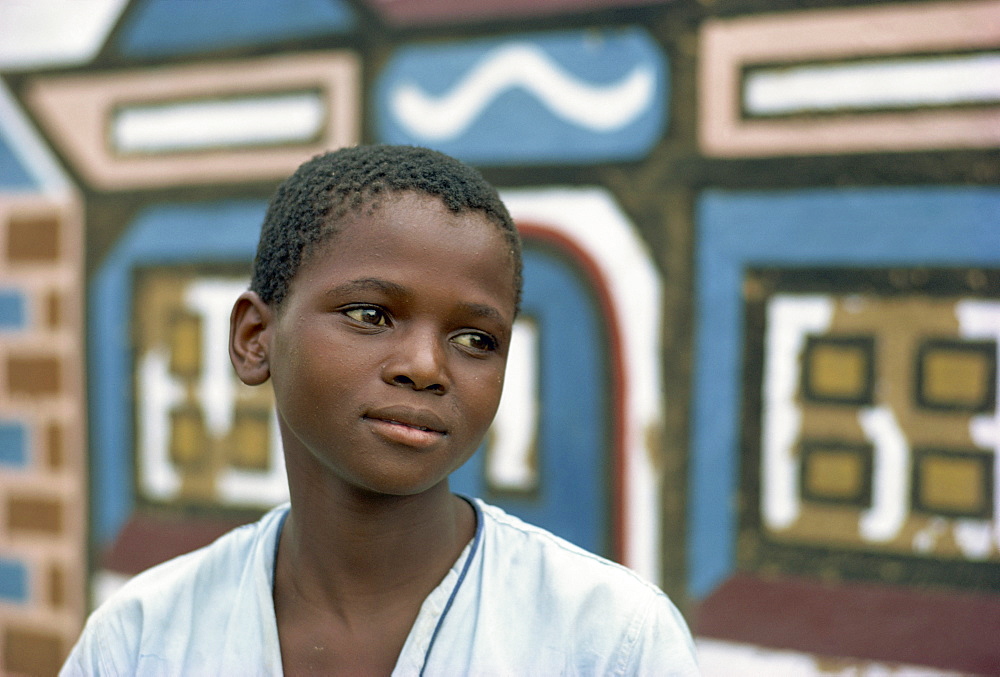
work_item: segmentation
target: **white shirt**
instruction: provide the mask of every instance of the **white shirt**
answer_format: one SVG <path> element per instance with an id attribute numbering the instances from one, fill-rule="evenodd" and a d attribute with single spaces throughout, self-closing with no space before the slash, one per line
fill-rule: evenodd
<path id="1" fill-rule="evenodd" d="M 440 584 L 425 599 L 395 666 L 393 676 L 430 675 L 698 675 L 692 638 L 679 612 L 660 590 L 631 571 L 592 554 L 476 499 L 477 533 Z M 287 504 L 269 512 L 261 520 L 228 533 L 209 546 L 166 562 L 138 575 L 93 613 L 60 675 L 282 675 L 281 658 L 272 595 L 276 540 L 288 510 Z"/>

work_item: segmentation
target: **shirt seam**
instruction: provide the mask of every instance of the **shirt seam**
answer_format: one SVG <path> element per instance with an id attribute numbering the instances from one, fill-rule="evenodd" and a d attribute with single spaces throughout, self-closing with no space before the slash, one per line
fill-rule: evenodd
<path id="1" fill-rule="evenodd" d="M 479 549 L 484 529 L 484 512 L 476 502 L 464 496 L 460 496 L 472 506 L 476 517 L 476 529 L 471 547 L 452 591 L 447 600 L 429 641 L 419 675 L 423 676 L 426 672 L 430 656 L 440 631 L 456 597 L 470 570 L 474 558 Z"/>
<path id="2" fill-rule="evenodd" d="M 658 588 L 631 569 L 625 566 L 594 554 L 571 544 L 562 542 L 558 537 L 544 530 L 533 527 L 529 525 L 522 526 L 507 520 L 502 519 L 495 514 L 487 515 L 495 522 L 528 536 L 543 538 L 551 545 L 568 554 L 579 556 L 601 566 L 620 571 L 642 585 L 654 594 L 664 594 Z M 487 514 L 484 509 L 482 514 Z"/>
<path id="3" fill-rule="evenodd" d="M 96 644 L 98 659 L 102 673 L 106 673 L 112 675 L 119 675 L 120 673 L 116 668 L 109 651 L 106 651 L 104 633 L 95 627 L 96 633 Z"/>
<path id="4" fill-rule="evenodd" d="M 656 597 L 650 597 L 640 611 L 634 614 L 626 632 L 625 638 L 619 651 L 620 657 L 614 674 L 621 675 L 628 674 L 635 655 L 635 651 L 642 629 L 647 625 L 651 610 L 656 600 Z"/>

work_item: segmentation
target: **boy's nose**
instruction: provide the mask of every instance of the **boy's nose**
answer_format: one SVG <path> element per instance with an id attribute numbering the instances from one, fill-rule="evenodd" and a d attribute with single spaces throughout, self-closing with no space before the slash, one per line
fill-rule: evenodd
<path id="1" fill-rule="evenodd" d="M 449 384 L 446 366 L 445 346 L 434 336 L 429 336 L 430 332 L 420 332 L 414 331 L 401 336 L 397 348 L 383 366 L 383 380 L 390 384 L 410 387 L 416 390 L 425 390 L 441 394 L 447 391 Z"/>

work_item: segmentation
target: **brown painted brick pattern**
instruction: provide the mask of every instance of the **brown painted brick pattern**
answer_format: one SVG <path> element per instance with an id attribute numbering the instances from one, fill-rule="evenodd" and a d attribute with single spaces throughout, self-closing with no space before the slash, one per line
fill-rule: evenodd
<path id="1" fill-rule="evenodd" d="M 60 257 L 60 223 L 57 215 L 53 214 L 32 215 L 26 214 L 11 216 L 8 227 L 7 257 L 12 264 L 35 263 L 55 263 Z"/>
<path id="2" fill-rule="evenodd" d="M 48 467 L 54 471 L 58 471 L 63 467 L 65 462 L 64 431 L 62 426 L 54 422 L 47 426 L 45 434 L 45 444 Z"/>
<path id="3" fill-rule="evenodd" d="M 58 609 L 64 606 L 66 602 L 66 576 L 63 567 L 58 564 L 53 564 L 49 567 L 48 576 L 49 590 L 48 592 L 49 602 L 51 606 Z"/>
<path id="4" fill-rule="evenodd" d="M 4 631 L 4 642 L 3 669 L 5 674 L 32 676 L 49 676 L 57 674 L 66 651 L 65 641 L 61 636 L 45 631 L 27 627 L 9 626 Z"/>
<path id="5" fill-rule="evenodd" d="M 29 323 L 13 332 L 0 333 L 0 417 L 14 421 L 26 430 L 28 464 L 12 469 L 0 468 L 0 551 L 26 569 L 28 580 L 25 600 L 0 605 L 0 675 L 55 675 L 79 633 L 86 613 L 86 510 L 85 413 L 82 380 L 84 335 L 82 321 L 84 300 L 82 206 L 75 196 L 55 201 L 49 197 L 0 194 L 0 286 L 17 290 L 27 301 Z"/>
<path id="6" fill-rule="evenodd" d="M 46 326 L 50 329 L 57 329 L 61 326 L 62 320 L 62 308 L 63 302 L 62 295 L 55 290 L 46 295 L 45 306 L 45 320 Z"/>
<path id="7" fill-rule="evenodd" d="M 8 358 L 7 369 L 7 379 L 9 391 L 14 395 L 29 396 L 54 396 L 60 393 L 61 379 L 61 366 L 59 358 L 47 356 L 23 356 L 13 355 Z"/>
<path id="8" fill-rule="evenodd" d="M 42 533 L 53 535 L 61 534 L 63 527 L 63 505 L 59 500 L 24 496 L 10 496 L 8 500 L 7 510 L 8 514 L 8 520 L 7 528 L 14 535 L 25 532 Z"/>

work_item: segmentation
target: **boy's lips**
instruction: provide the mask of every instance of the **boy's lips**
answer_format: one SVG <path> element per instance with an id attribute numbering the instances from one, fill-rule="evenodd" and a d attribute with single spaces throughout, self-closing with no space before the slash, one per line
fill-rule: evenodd
<path id="1" fill-rule="evenodd" d="M 370 411 L 362 417 L 371 423 L 375 432 L 395 442 L 410 446 L 427 446 L 436 442 L 447 434 L 447 429 L 443 421 L 435 414 L 429 411 L 413 409 L 406 407 L 391 407 Z"/>

